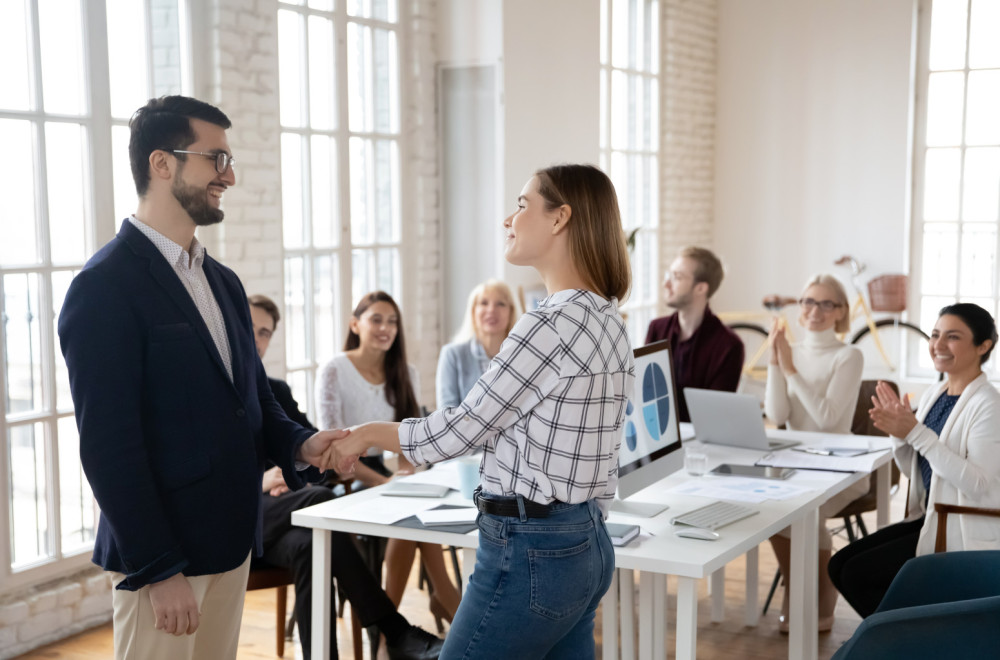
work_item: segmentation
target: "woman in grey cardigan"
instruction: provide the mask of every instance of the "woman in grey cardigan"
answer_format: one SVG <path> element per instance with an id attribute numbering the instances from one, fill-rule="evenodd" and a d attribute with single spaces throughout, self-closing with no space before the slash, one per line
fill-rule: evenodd
<path id="1" fill-rule="evenodd" d="M 462 328 L 456 336 L 455 341 L 444 346 L 441 351 L 437 369 L 436 386 L 437 408 L 456 407 L 465 397 L 479 378 L 487 369 L 490 361 L 499 352 L 500 346 L 516 322 L 518 315 L 510 288 L 504 283 L 494 278 L 475 286 L 468 299 L 468 311 Z"/>

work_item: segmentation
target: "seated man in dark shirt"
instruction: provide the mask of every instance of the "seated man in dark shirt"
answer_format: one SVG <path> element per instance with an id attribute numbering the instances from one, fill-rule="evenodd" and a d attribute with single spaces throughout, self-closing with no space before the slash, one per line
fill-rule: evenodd
<path id="1" fill-rule="evenodd" d="M 646 343 L 669 340 L 676 386 L 680 392 L 686 387 L 730 391 L 737 391 L 744 359 L 744 346 L 738 336 L 718 319 L 709 308 L 708 301 L 718 288 L 723 278 L 723 268 L 719 259 L 709 250 L 693 246 L 682 249 L 671 265 L 664 282 L 666 304 L 676 310 L 674 314 L 652 320 L 648 328 Z M 689 423 L 690 419 L 685 399 L 682 395 L 676 400 L 680 421 Z"/>
<path id="2" fill-rule="evenodd" d="M 292 526 L 291 513 L 299 509 L 333 499 L 334 495 L 327 487 L 311 486 L 298 491 L 290 491 L 285 484 L 280 468 L 272 467 L 263 476 L 263 560 L 268 564 L 289 569 L 293 574 L 295 582 L 295 613 L 305 660 L 310 658 L 311 639 L 312 571 L 312 529 Z M 389 657 L 393 659 L 411 659 L 437 658 L 444 641 L 411 624 L 399 613 L 365 564 L 348 534 L 331 533 L 332 571 L 338 585 L 357 612 L 363 626 L 376 626 L 385 637 Z M 277 307 L 268 297 L 257 295 L 248 298 L 258 354 L 263 358 L 280 317 Z M 288 384 L 283 381 L 269 378 L 273 394 L 290 419 L 310 428 L 311 424 L 299 409 Z M 331 613 L 331 657 L 338 658 L 335 632 L 336 626 Z"/>

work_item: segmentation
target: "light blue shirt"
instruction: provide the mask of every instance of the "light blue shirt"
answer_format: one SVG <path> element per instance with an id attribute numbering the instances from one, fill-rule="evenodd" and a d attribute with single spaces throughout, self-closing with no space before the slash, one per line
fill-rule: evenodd
<path id="1" fill-rule="evenodd" d="M 456 342 L 445 345 L 440 352 L 436 378 L 436 399 L 438 409 L 458 406 L 470 391 L 475 383 L 487 370 L 490 360 L 481 344 L 473 337 L 471 340 Z"/>

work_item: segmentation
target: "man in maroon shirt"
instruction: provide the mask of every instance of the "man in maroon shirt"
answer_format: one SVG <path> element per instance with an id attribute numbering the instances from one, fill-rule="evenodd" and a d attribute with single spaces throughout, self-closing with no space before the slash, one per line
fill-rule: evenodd
<path id="1" fill-rule="evenodd" d="M 668 316 L 655 319 L 650 323 L 646 338 L 646 344 L 669 339 L 676 386 L 680 392 L 686 387 L 731 391 L 735 391 L 739 383 L 744 357 L 744 347 L 738 336 L 718 319 L 709 308 L 708 301 L 718 288 L 723 278 L 722 264 L 710 250 L 697 247 L 686 247 L 680 251 L 666 275 L 664 283 L 666 304 L 677 311 Z M 685 399 L 682 395 L 677 400 L 680 421 L 689 423 L 690 419 Z"/>

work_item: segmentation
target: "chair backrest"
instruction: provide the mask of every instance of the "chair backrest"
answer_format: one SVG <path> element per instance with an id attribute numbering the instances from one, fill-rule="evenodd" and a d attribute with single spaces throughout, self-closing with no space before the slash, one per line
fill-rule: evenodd
<path id="1" fill-rule="evenodd" d="M 872 422 L 868 412 L 873 408 L 872 398 L 875 394 L 878 380 L 863 380 L 861 386 L 856 404 L 851 430 L 852 434 L 863 435 L 888 436 L 888 434 L 876 428 Z M 896 383 L 891 381 L 885 381 L 894 391 L 898 395 L 899 389 Z"/>
<path id="2" fill-rule="evenodd" d="M 952 513 L 958 515 L 962 514 L 987 516 L 1000 518 L 1000 509 L 994 509 L 966 506 L 944 503 L 935 503 L 935 511 L 938 517 L 936 538 L 935 545 L 935 553 L 946 551 L 947 544 L 946 540 L 947 534 L 947 516 Z"/>

